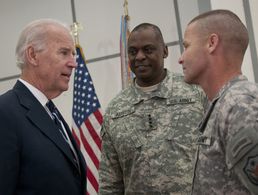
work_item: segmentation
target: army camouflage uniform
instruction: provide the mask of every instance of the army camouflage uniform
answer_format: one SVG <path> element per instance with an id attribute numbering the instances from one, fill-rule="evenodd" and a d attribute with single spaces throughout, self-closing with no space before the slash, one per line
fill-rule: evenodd
<path id="1" fill-rule="evenodd" d="M 195 174 L 193 180 L 193 195 L 211 195 L 216 194 L 235 195 L 258 194 L 258 88 L 254 83 L 248 82 L 245 76 L 241 75 L 233 79 L 222 88 L 217 96 L 212 102 L 210 108 L 214 105 L 214 108 L 209 118 L 205 129 L 205 116 L 200 126 L 200 132 L 203 131 L 203 132 L 198 139 L 198 148 L 195 169 Z"/>
<path id="2" fill-rule="evenodd" d="M 132 84 L 113 99 L 107 108 L 101 133 L 103 141 L 102 150 L 102 158 L 100 168 L 100 185 L 99 194 L 104 195 L 108 194 L 112 195 L 123 194 L 129 195 L 154 194 L 190 194 L 193 169 L 194 154 L 197 149 L 193 147 L 193 143 L 197 138 L 197 126 L 202 117 L 204 112 L 202 103 L 203 95 L 196 86 L 191 86 L 183 82 L 183 77 L 178 75 L 173 75 L 167 71 L 168 75 L 159 85 L 157 90 L 148 94 L 143 92 Z"/>

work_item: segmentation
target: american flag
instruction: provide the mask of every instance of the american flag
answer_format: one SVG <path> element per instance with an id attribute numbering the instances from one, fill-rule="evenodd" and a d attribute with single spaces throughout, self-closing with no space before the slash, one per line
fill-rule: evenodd
<path id="1" fill-rule="evenodd" d="M 91 77 L 88 70 L 86 66 L 85 60 L 82 49 L 78 44 L 76 47 L 77 56 L 76 61 L 78 66 L 75 70 L 74 78 L 73 101 L 73 105 L 72 114 L 73 118 L 72 127 L 72 132 L 83 154 L 87 164 L 87 195 L 98 195 L 99 180 L 99 176 L 98 172 L 101 153 L 101 142 L 100 131 L 103 120 L 102 114 L 99 101 L 96 94 Z"/>

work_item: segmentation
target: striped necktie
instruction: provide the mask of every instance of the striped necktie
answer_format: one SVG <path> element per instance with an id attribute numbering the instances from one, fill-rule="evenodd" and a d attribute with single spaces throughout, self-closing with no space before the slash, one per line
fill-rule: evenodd
<path id="1" fill-rule="evenodd" d="M 62 135 L 67 142 L 68 140 L 68 139 L 66 135 L 65 130 L 63 128 L 61 121 L 61 117 L 57 109 L 51 100 L 49 100 L 46 105 L 51 113 L 53 121 L 54 121 Z"/>
<path id="2" fill-rule="evenodd" d="M 78 157 L 74 148 L 72 145 L 71 141 L 70 140 L 67 136 L 67 134 L 66 134 L 63 126 L 62 123 L 60 114 L 53 102 L 50 99 L 46 104 L 46 105 L 51 113 L 52 117 L 52 118 L 54 122 L 58 128 L 63 137 L 69 146 L 74 158 L 74 160 L 76 164 L 76 165 L 80 172 L 80 169 Z"/>

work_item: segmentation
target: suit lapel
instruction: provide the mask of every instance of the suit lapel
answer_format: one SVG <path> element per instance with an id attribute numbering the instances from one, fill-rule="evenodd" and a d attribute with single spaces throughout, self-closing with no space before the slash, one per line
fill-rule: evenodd
<path id="1" fill-rule="evenodd" d="M 66 142 L 59 131 L 56 127 L 51 118 L 48 114 L 45 109 L 29 90 L 20 82 L 18 81 L 14 87 L 14 89 L 20 101 L 20 104 L 25 107 L 28 111 L 27 113 L 27 117 L 38 129 L 56 145 L 62 152 L 74 165 L 76 167 L 75 163 L 73 160 L 73 155 L 70 149 L 70 146 Z"/>

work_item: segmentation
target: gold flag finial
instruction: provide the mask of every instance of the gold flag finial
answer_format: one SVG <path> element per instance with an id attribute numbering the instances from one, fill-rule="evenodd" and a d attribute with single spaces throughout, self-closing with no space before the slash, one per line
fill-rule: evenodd
<path id="1" fill-rule="evenodd" d="M 124 11 L 124 15 L 126 16 L 130 15 L 128 13 L 128 1 L 126 0 L 124 0 L 124 5 L 123 3 Z"/>
<path id="2" fill-rule="evenodd" d="M 129 16 L 128 7 L 128 1 L 126 0 L 124 0 L 124 5 L 123 3 L 124 11 L 124 15 L 127 19 L 128 20 L 129 20 Z"/>
<path id="3" fill-rule="evenodd" d="M 74 35 L 75 44 L 79 44 L 79 31 L 83 29 L 82 25 L 80 23 L 76 22 L 74 22 L 72 26 L 71 24 L 71 29 L 73 37 Z"/>

